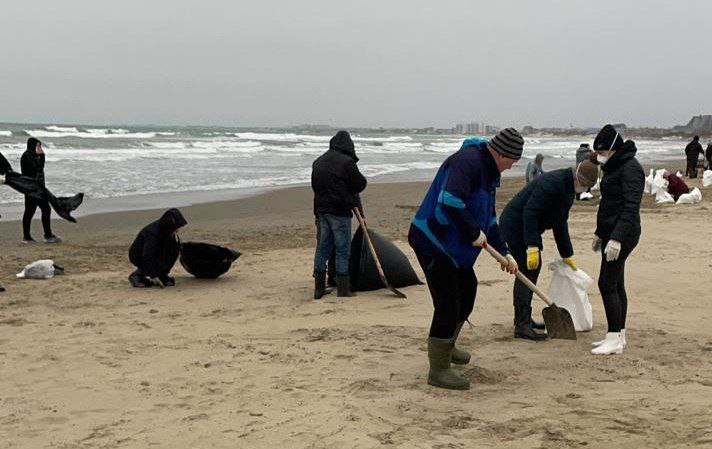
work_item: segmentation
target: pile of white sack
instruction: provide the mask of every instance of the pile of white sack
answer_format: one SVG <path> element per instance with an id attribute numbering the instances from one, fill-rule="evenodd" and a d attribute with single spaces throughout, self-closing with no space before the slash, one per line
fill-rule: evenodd
<path id="1" fill-rule="evenodd" d="M 689 193 L 681 195 L 676 202 L 672 196 L 667 190 L 668 182 L 662 175 L 667 171 L 664 169 L 657 169 L 659 170 L 650 169 L 650 174 L 646 177 L 645 182 L 644 193 L 654 195 L 657 204 L 669 203 L 682 204 L 694 204 L 699 203 L 702 199 L 702 194 L 698 187 L 693 188 Z M 703 176 L 703 186 L 707 187 L 712 185 L 712 170 L 706 170 Z M 682 174 L 679 171 L 675 174 L 682 179 Z"/>

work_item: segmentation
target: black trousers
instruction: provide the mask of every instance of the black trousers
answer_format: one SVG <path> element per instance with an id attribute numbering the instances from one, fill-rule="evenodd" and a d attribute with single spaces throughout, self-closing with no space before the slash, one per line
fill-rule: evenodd
<path id="1" fill-rule="evenodd" d="M 25 207 L 22 224 L 23 228 L 23 238 L 27 240 L 31 239 L 31 223 L 38 206 L 41 212 L 41 217 L 44 233 L 44 237 L 47 238 L 54 236 L 51 229 L 51 208 L 49 202 L 46 200 L 38 200 L 29 196 L 25 196 Z"/>
<path id="2" fill-rule="evenodd" d="M 686 168 L 687 173 L 686 173 L 689 178 L 696 178 L 697 176 L 697 165 L 698 161 L 697 158 L 693 159 L 688 158 L 687 161 L 687 170 Z"/>
<path id="3" fill-rule="evenodd" d="M 513 303 L 515 310 L 515 324 L 517 324 L 517 319 L 520 318 L 524 321 L 520 324 L 528 323 L 531 318 L 531 313 L 527 312 L 526 316 L 517 316 L 517 309 L 526 307 L 527 309 L 531 308 L 531 304 L 533 296 L 533 292 L 522 282 L 517 278 L 515 278 L 513 290 Z M 517 245 L 515 246 L 510 246 L 510 252 L 516 261 L 520 271 L 523 274 L 536 285 L 541 269 L 541 257 L 539 267 L 534 270 L 527 269 L 527 258 L 526 249 L 522 246 Z"/>
<path id="4" fill-rule="evenodd" d="M 604 305 L 608 326 L 608 332 L 619 332 L 625 328 L 627 315 L 628 301 L 627 293 L 625 289 L 625 269 L 626 261 L 628 257 L 637 245 L 637 240 L 633 242 L 622 242 L 622 246 L 619 258 L 615 261 L 607 262 L 604 251 L 609 241 L 605 240 L 602 243 L 602 258 L 598 283 L 599 288 Z"/>
<path id="5" fill-rule="evenodd" d="M 416 253 L 420 264 L 425 274 L 433 302 L 434 310 L 429 336 L 435 338 L 448 339 L 454 336 L 456 326 L 468 319 L 474 307 L 478 282 L 472 267 L 462 268 L 456 268 L 446 256 L 436 257 Z"/>

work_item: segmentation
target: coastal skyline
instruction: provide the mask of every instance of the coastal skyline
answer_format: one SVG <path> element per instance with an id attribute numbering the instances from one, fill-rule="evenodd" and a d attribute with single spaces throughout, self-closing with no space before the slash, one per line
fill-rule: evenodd
<path id="1" fill-rule="evenodd" d="M 621 122 L 633 126 L 670 127 L 686 123 L 692 115 L 708 113 L 712 87 L 706 80 L 712 65 L 700 52 L 712 5 L 688 2 L 641 1 L 613 2 L 518 1 L 490 4 L 459 1 L 445 4 L 396 0 L 386 3 L 362 2 L 357 5 L 336 5 L 323 1 L 292 3 L 269 1 L 251 5 L 217 0 L 206 7 L 185 1 L 124 2 L 118 6 L 82 0 L 62 5 L 47 1 L 6 2 L 0 22 L 0 39 L 8 44 L 3 51 L 4 81 L 0 87 L 2 122 L 245 126 L 284 127 L 307 123 L 356 127 L 450 127 L 465 121 L 482 121 L 500 126 L 587 127 L 607 122 Z"/>

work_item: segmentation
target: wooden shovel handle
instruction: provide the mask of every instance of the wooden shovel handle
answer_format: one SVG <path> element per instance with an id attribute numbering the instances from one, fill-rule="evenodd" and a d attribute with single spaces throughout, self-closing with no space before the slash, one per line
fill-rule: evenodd
<path id="1" fill-rule="evenodd" d="M 386 286 L 389 286 L 386 280 L 385 273 L 381 265 L 374 246 L 373 245 L 365 223 L 365 220 L 361 214 L 358 208 L 353 208 L 353 211 L 356 217 L 359 224 L 363 230 L 363 234 L 366 240 L 375 263 L 379 274 L 379 276 Z"/>
<path id="2" fill-rule="evenodd" d="M 521 271 L 517 271 L 515 275 L 521 282 L 533 292 L 536 293 L 549 307 L 555 303 L 551 299 L 525 276 Z M 497 251 L 492 247 L 488 244 L 486 242 L 483 246 L 484 249 L 497 260 L 500 264 L 504 265 L 508 265 L 509 261 Z"/>

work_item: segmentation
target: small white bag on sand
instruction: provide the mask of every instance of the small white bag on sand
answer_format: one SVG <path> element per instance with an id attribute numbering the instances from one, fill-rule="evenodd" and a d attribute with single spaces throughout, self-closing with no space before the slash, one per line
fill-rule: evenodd
<path id="1" fill-rule="evenodd" d="M 648 194 L 652 194 L 652 186 L 655 175 L 654 174 L 654 169 L 650 169 L 650 173 L 649 174 L 645 179 L 644 189 L 644 193 Z"/>
<path id="2" fill-rule="evenodd" d="M 690 193 L 686 194 L 682 194 L 677 200 L 676 204 L 694 204 L 698 203 L 702 200 L 702 196 L 701 191 L 696 186 Z"/>
<path id="3" fill-rule="evenodd" d="M 658 204 L 671 203 L 675 203 L 675 201 L 673 197 L 667 192 L 666 188 L 662 188 L 657 190 L 656 197 L 656 203 Z"/>
<path id="4" fill-rule="evenodd" d="M 20 273 L 16 274 L 18 278 L 31 279 L 49 279 L 55 276 L 55 271 L 53 260 L 41 260 L 28 264 Z"/>
<path id="5" fill-rule="evenodd" d="M 702 184 L 703 182 L 703 187 L 708 187 L 712 186 L 712 170 L 707 170 L 703 172 L 703 177 Z"/>
<path id="6" fill-rule="evenodd" d="M 548 294 L 557 305 L 566 309 L 570 313 L 576 331 L 590 331 L 593 326 L 591 305 L 589 301 L 587 291 L 594 282 L 592 278 L 581 269 L 573 270 L 561 260 L 551 262 L 548 266 L 549 270 L 553 272 Z"/>

